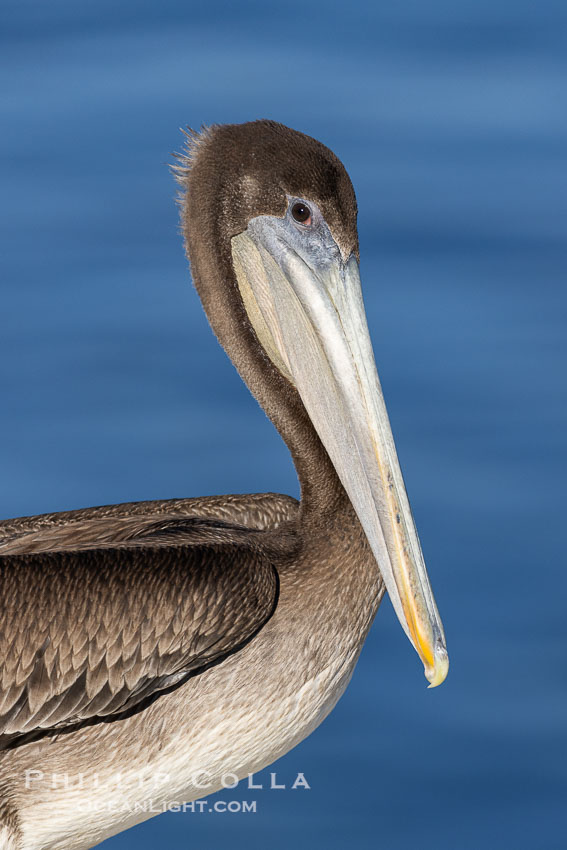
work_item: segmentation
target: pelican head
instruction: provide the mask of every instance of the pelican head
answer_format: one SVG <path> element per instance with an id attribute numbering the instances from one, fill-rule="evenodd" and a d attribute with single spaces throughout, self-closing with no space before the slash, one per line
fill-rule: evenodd
<path id="1" fill-rule="evenodd" d="M 379 568 L 398 619 L 422 661 L 431 688 L 442 683 L 448 673 L 448 658 L 442 624 L 437 610 L 401 472 L 368 331 L 360 283 L 356 196 L 343 164 L 322 143 L 274 122 L 264 121 L 214 127 L 191 137 L 188 155 L 190 159 L 188 202 L 191 222 L 202 222 L 199 234 L 186 233 L 196 284 L 213 328 L 252 389 L 289 443 L 294 442 L 276 413 L 276 403 L 258 378 L 258 344 L 274 381 L 302 407 L 320 441 L 356 513 Z M 212 241 L 215 247 L 216 267 L 210 261 Z M 301 452 L 291 446 L 295 461 Z M 208 250 L 206 263 L 201 245 Z"/>

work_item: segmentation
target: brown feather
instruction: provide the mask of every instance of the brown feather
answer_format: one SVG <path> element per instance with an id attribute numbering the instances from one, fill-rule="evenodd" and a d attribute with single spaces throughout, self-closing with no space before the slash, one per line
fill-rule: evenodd
<path id="1" fill-rule="evenodd" d="M 0 594 L 11 601 L 12 617 L 5 618 L 0 626 L 0 649 L 4 670 L 15 671 L 0 693 L 0 735 L 11 737 L 34 729 L 73 724 L 134 708 L 136 704 L 223 657 L 245 643 L 268 619 L 276 602 L 277 584 L 270 532 L 177 517 L 136 524 L 137 535 L 109 547 L 0 556 Z M 47 665 L 43 656 L 51 648 L 50 656 Z M 42 526 L 43 543 L 48 535 Z M 77 601 L 81 610 L 77 618 Z"/>

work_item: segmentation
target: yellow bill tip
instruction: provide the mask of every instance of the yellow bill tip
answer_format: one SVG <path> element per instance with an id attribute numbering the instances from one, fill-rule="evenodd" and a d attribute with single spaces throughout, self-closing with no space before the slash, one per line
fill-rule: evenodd
<path id="1" fill-rule="evenodd" d="M 435 646 L 434 657 L 434 662 L 432 666 L 425 666 L 425 676 L 430 683 L 427 688 L 433 688 L 438 686 L 443 683 L 447 676 L 449 668 L 449 660 L 447 652 L 443 645 L 439 644 Z"/>

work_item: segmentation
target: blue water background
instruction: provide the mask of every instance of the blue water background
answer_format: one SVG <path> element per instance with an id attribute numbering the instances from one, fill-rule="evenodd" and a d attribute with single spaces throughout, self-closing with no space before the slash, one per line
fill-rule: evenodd
<path id="1" fill-rule="evenodd" d="M 386 602 L 380 611 L 346 695 L 319 730 L 274 766 L 280 785 L 303 771 L 312 790 L 227 791 L 224 800 L 258 800 L 258 814 L 167 814 L 108 841 L 109 850 L 162 846 L 239 848 L 476 850 L 480 847 L 549 850 L 565 848 L 567 819 L 567 572 L 565 534 L 567 124 L 564 2 L 521 3 L 474 0 L 283 4 L 279 2 L 31 2 L 7 0 L 0 14 L 1 109 L 0 446 L 0 517 L 116 502 L 218 493 L 272 490 L 298 494 L 295 476 L 287 451 L 214 340 L 191 285 L 176 224 L 175 187 L 165 165 L 183 142 L 178 126 L 271 117 L 320 138 L 343 159 L 358 193 L 363 281 L 369 321 L 399 452 L 451 653 L 451 673 L 444 687 L 428 692 L 418 661 Z"/>

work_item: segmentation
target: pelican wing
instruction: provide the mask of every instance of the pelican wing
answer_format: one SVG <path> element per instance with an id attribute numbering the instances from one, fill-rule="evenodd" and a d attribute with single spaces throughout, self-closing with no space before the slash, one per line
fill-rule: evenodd
<path id="1" fill-rule="evenodd" d="M 141 533 L 146 525 L 150 526 L 159 519 L 173 519 L 177 517 L 214 520 L 253 529 L 276 529 L 283 523 L 297 520 L 300 503 L 290 496 L 273 493 L 236 494 L 183 499 L 175 499 L 126 503 L 0 520 L 0 555 L 86 548 L 94 549 L 114 543 L 128 542 Z"/>
<path id="2" fill-rule="evenodd" d="M 95 548 L 0 555 L 0 597 L 3 607 L 0 623 L 0 742 L 4 746 L 29 733 L 73 725 L 137 709 L 142 703 L 240 648 L 262 627 L 276 607 L 278 576 L 262 546 L 263 532 L 208 519 L 168 517 L 141 526 L 130 540 Z"/>

